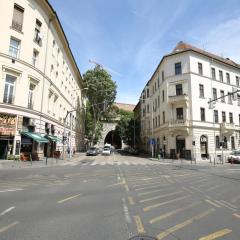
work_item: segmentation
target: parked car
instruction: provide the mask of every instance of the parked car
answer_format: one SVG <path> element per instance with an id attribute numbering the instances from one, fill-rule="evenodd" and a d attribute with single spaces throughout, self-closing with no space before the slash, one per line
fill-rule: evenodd
<path id="1" fill-rule="evenodd" d="M 110 146 L 104 146 L 103 150 L 102 151 L 102 155 L 110 155 L 111 154 L 111 150 Z"/>
<path id="2" fill-rule="evenodd" d="M 87 156 L 94 156 L 98 155 L 98 151 L 97 148 L 93 147 L 91 147 L 87 150 L 86 155 Z"/>
<path id="3" fill-rule="evenodd" d="M 228 162 L 231 163 L 236 164 L 240 164 L 240 150 L 236 150 L 232 152 L 231 153 L 228 158 Z"/>

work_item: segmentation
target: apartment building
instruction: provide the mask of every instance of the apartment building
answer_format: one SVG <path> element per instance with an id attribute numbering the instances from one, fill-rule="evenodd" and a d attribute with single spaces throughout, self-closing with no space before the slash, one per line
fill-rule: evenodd
<path id="1" fill-rule="evenodd" d="M 230 94 L 240 89 L 239 81 L 240 75 L 240 65 L 229 59 L 221 57 L 195 47 L 183 42 L 179 42 L 172 52 L 164 56 L 157 67 L 151 78 L 147 83 L 141 94 L 141 137 L 145 151 L 151 151 L 150 143 L 154 143 L 154 149 L 155 153 L 162 151 L 168 157 L 174 158 L 179 153 L 180 157 L 202 159 L 213 158 L 222 154 L 226 156 L 233 150 L 240 147 L 240 94 Z M 217 99 L 211 104 L 208 103 L 210 99 Z"/>
<path id="2" fill-rule="evenodd" d="M 83 143 L 83 118 L 80 112 L 83 104 L 82 85 L 82 77 L 75 61 L 65 34 L 56 13 L 47 0 L 0 0 L 0 35 L 1 39 L 0 50 L 0 74 L 2 80 L 0 84 L 0 159 L 4 159 L 9 155 L 21 155 L 21 159 L 29 159 L 30 154 L 33 158 L 38 159 L 44 156 L 53 156 L 62 152 L 63 146 L 62 142 L 64 130 L 64 119 L 68 111 L 72 111 L 68 116 L 66 120 L 66 141 L 72 148 L 72 150 L 80 150 Z"/>

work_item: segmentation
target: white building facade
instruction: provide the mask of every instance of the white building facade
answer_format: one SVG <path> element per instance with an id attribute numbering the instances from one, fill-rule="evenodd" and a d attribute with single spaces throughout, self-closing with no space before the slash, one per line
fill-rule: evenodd
<path id="1" fill-rule="evenodd" d="M 0 159 L 4 159 L 9 155 L 20 155 L 23 160 L 29 158 L 30 153 L 32 158 L 39 159 L 44 156 L 50 156 L 59 155 L 62 151 L 63 146 L 62 142 L 64 129 L 64 119 L 68 111 L 72 111 L 66 120 L 66 138 L 73 151 L 79 151 L 83 143 L 83 121 L 81 111 L 83 101 L 82 96 L 82 78 L 71 51 L 68 42 L 56 13 L 48 2 L 44 0 L 0 0 L 0 35 L 1 39 L 0 50 L 0 74 L 1 78 L 0 91 Z"/>
<path id="2" fill-rule="evenodd" d="M 175 158 L 178 152 L 181 157 L 188 159 L 194 158 L 199 159 L 204 159 L 217 157 L 221 155 L 226 156 L 234 149 L 240 148 L 240 94 L 229 94 L 240 89 L 239 83 L 240 73 L 240 66 L 229 59 L 225 59 L 202 50 L 182 42 L 180 42 L 173 51 L 172 53 L 164 56 L 151 78 L 146 85 L 141 95 L 141 137 L 144 149 L 151 152 L 150 139 L 153 139 L 155 155 L 163 151 L 166 157 Z M 210 99 L 217 99 L 212 105 L 208 103 Z M 222 96 L 226 96 L 223 98 L 218 98 Z"/>

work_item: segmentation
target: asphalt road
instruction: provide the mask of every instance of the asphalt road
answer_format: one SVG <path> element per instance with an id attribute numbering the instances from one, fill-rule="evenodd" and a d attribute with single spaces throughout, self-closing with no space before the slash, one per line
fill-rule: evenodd
<path id="1" fill-rule="evenodd" d="M 108 156 L 86 157 L 78 161 L 61 166 L 25 169 L 0 169 L 0 240 L 95 240 L 124 240 L 136 234 L 146 234 L 162 239 L 174 240 L 178 239 L 185 240 L 199 239 L 204 240 L 219 239 L 240 240 L 240 166 L 202 166 L 160 163 L 141 158 L 117 155 Z"/>

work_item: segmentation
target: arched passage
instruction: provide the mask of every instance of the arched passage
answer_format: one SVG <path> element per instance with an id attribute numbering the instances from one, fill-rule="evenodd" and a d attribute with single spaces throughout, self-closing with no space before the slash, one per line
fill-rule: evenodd
<path id="1" fill-rule="evenodd" d="M 113 130 L 109 132 L 108 133 L 105 138 L 104 143 L 105 144 L 107 143 L 112 145 L 113 146 L 117 149 L 121 149 L 122 147 L 122 142 L 121 138 L 118 133 L 114 130 Z"/>

